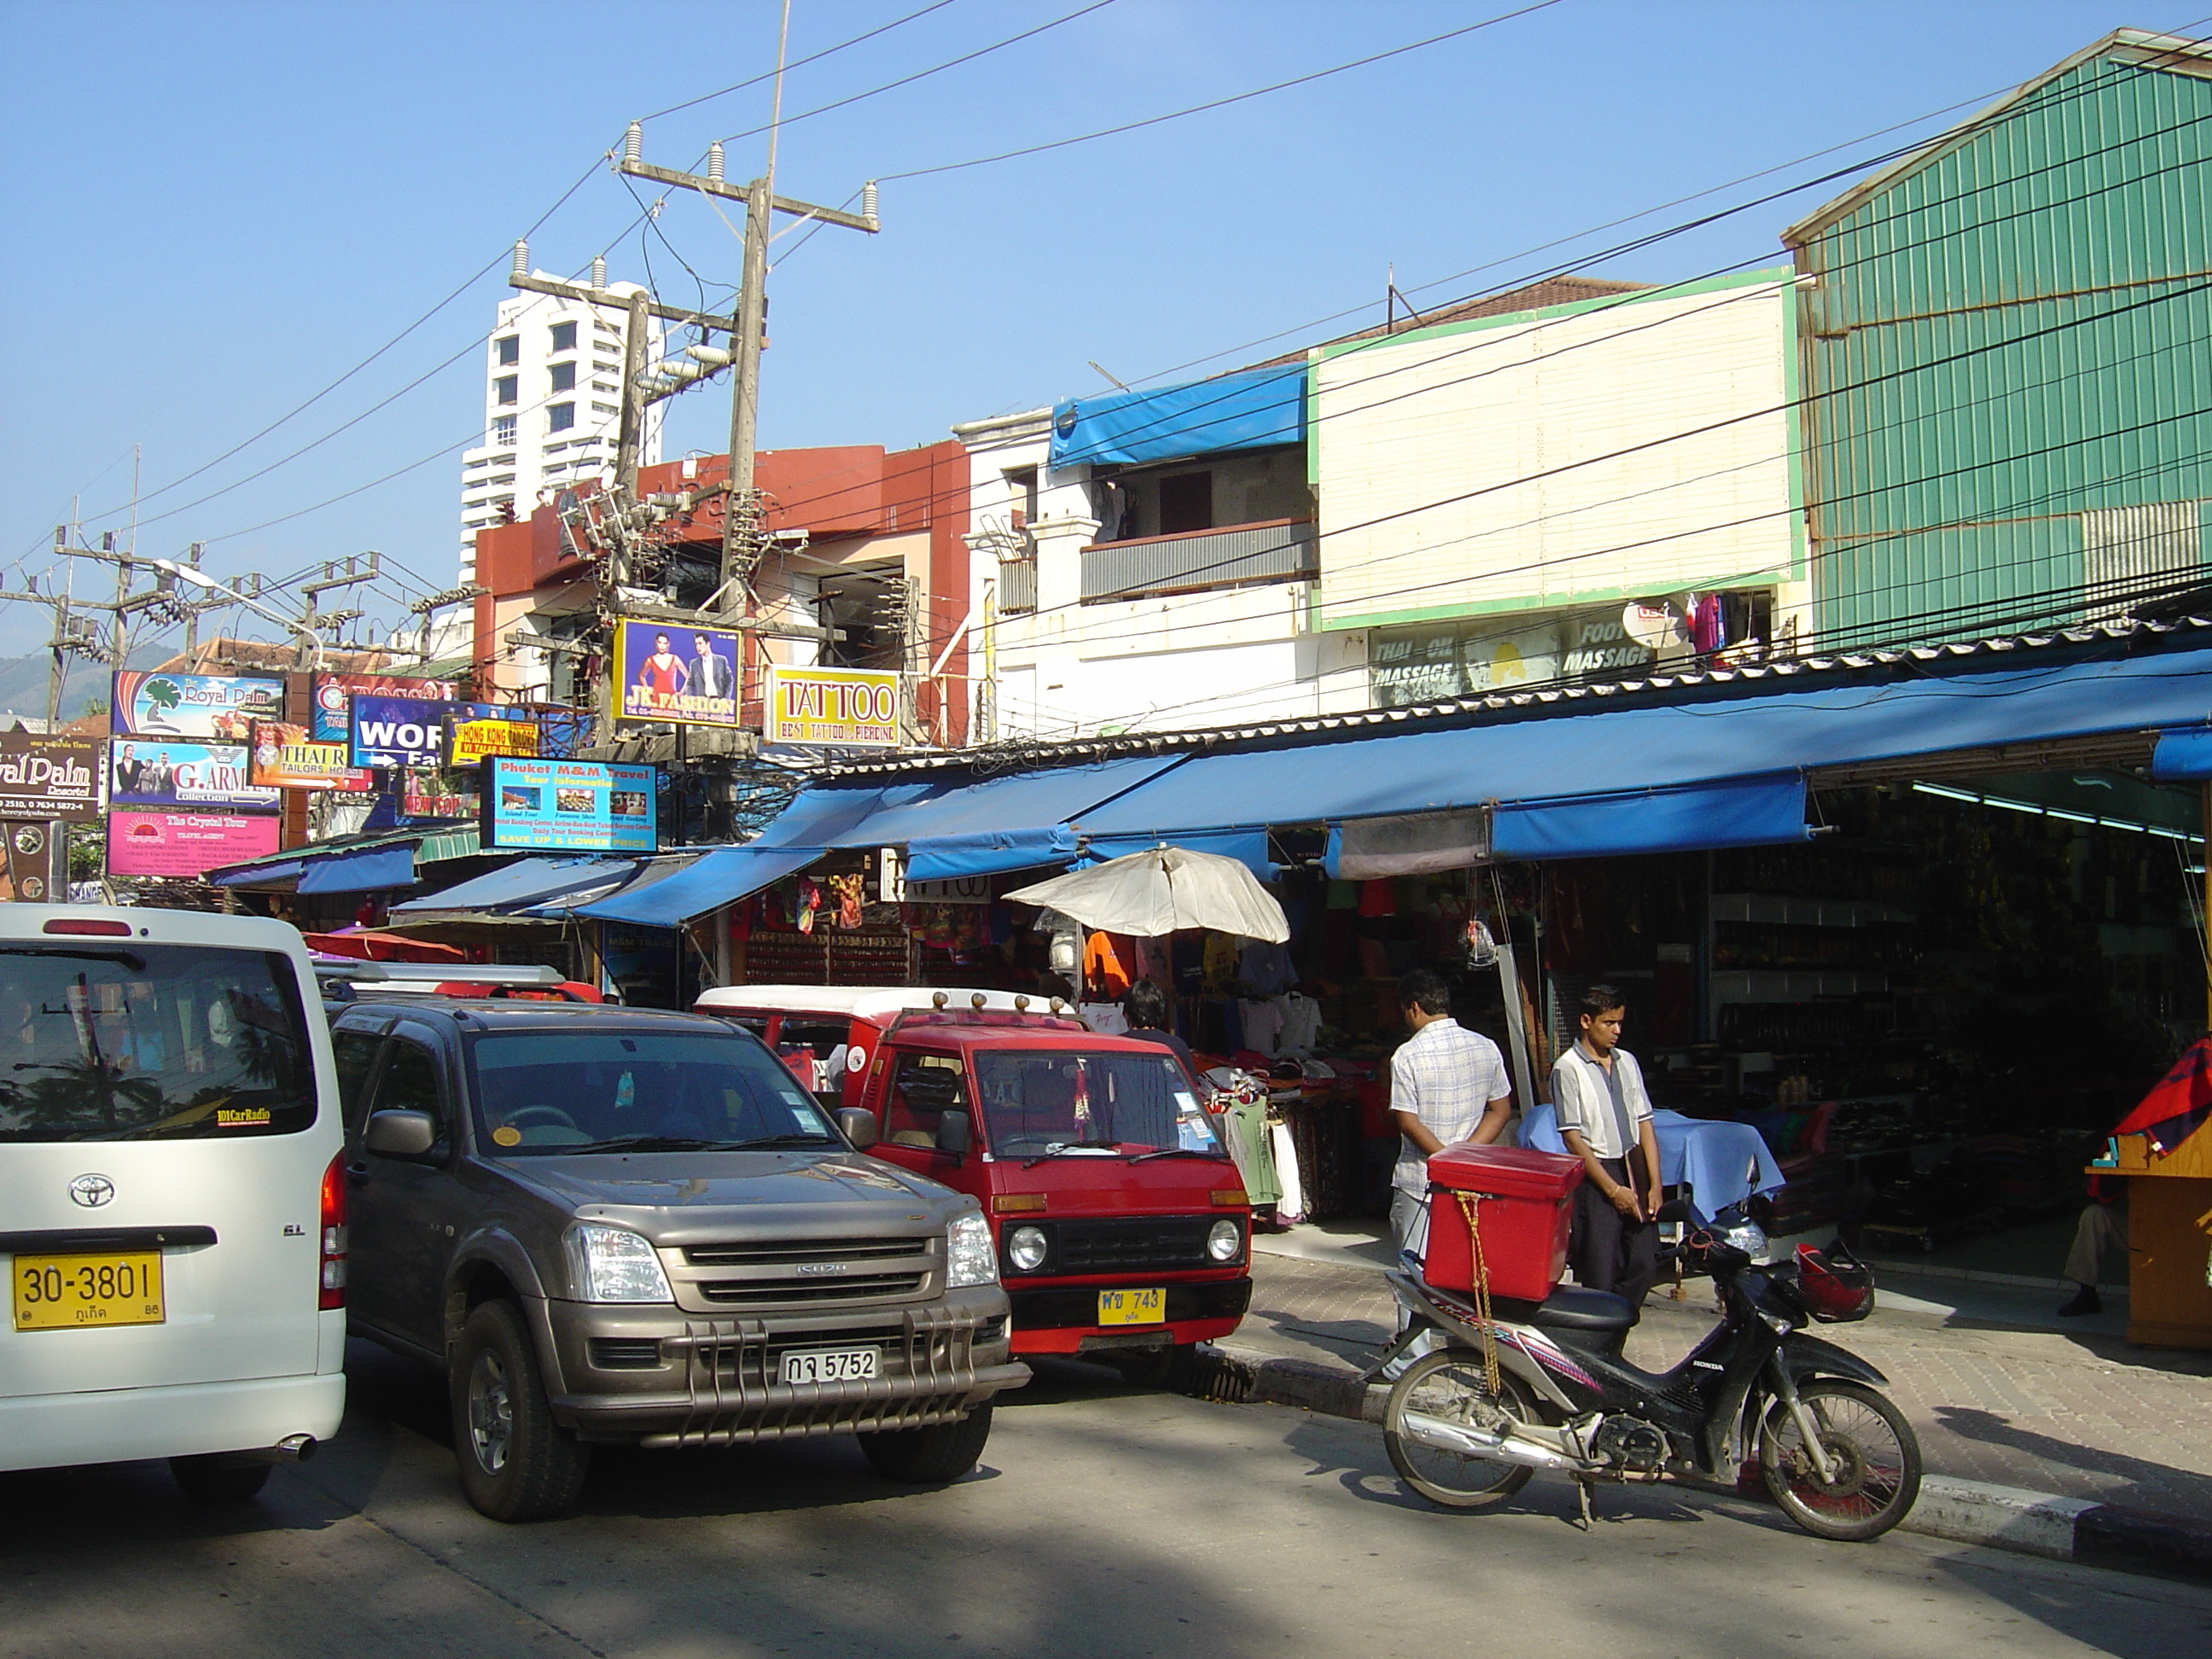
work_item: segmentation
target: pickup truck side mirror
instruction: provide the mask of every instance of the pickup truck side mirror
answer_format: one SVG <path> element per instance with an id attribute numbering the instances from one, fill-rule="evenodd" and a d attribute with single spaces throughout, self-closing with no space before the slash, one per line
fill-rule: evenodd
<path id="1" fill-rule="evenodd" d="M 963 1156 L 970 1151 L 972 1144 L 972 1123 L 969 1114 L 963 1110 L 946 1109 L 940 1114 L 938 1124 L 936 1150 L 956 1157 Z"/>
<path id="2" fill-rule="evenodd" d="M 878 1138 L 878 1126 L 874 1113 L 864 1108 L 847 1107 L 837 1110 L 835 1115 L 838 1127 L 856 1150 L 866 1150 L 876 1144 Z"/>
<path id="3" fill-rule="evenodd" d="M 416 1110 L 389 1109 L 372 1113 L 368 1121 L 364 1140 L 367 1151 L 388 1157 L 418 1158 L 430 1151 L 436 1139 L 435 1122 L 428 1114 Z"/>

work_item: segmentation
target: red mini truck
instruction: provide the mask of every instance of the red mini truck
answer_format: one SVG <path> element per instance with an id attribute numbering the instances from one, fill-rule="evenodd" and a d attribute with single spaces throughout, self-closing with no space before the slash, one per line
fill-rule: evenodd
<path id="1" fill-rule="evenodd" d="M 848 1134 L 873 1155 L 979 1198 L 990 1220 L 1013 1313 L 1013 1352 L 1110 1358 L 1136 1376 L 1167 1379 L 1195 1344 L 1233 1332 L 1249 1303 L 1249 1206 L 1242 1181 L 1203 1104 L 1200 1087 L 1170 1049 L 1131 1037 L 1095 1034 L 1063 1004 L 1000 992 L 756 985 L 720 988 L 702 994 L 695 1010 L 732 1018 L 755 1031 L 834 1108 Z"/>

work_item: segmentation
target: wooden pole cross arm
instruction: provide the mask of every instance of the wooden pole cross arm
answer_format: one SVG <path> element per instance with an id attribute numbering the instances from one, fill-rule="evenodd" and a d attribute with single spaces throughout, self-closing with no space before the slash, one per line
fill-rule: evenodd
<path id="1" fill-rule="evenodd" d="M 622 295 L 578 285 L 532 276 L 510 274 L 509 286 L 552 296 L 599 305 L 619 306 L 626 302 Z M 648 302 L 647 308 L 659 319 L 726 333 L 735 332 L 735 319 L 730 317 L 664 305 L 655 301 Z"/>
<path id="2" fill-rule="evenodd" d="M 749 199 L 748 185 L 662 167 L 641 161 L 625 160 L 617 165 L 620 173 L 744 204 Z M 880 222 L 875 218 L 778 197 L 769 198 L 772 210 L 799 217 L 810 217 L 874 234 L 880 231 Z"/>

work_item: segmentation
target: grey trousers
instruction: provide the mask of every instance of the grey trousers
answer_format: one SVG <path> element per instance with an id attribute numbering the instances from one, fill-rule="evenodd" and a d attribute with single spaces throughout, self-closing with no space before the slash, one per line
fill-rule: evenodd
<path id="1" fill-rule="evenodd" d="M 2092 1202 L 2081 1212 L 2063 1275 L 2072 1283 L 2094 1287 L 2100 1282 L 2100 1262 L 2107 1253 L 2117 1253 L 2124 1261 L 2127 1248 L 2127 1210 L 2124 1203 L 2111 1205 Z"/>

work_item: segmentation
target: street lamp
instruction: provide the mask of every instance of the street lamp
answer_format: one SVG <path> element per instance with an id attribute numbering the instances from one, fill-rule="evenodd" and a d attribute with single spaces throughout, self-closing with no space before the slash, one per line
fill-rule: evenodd
<path id="1" fill-rule="evenodd" d="M 286 616 L 232 587 L 216 580 L 197 568 L 165 559 L 155 559 L 150 562 L 163 573 L 197 586 L 220 592 L 264 617 L 302 635 L 313 647 L 312 671 L 321 670 L 325 644 L 319 635 L 306 623 Z"/>

